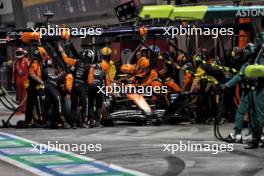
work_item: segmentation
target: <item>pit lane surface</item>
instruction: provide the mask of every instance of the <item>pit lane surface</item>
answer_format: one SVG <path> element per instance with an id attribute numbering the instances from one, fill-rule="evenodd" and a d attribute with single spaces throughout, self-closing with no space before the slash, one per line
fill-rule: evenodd
<path id="1" fill-rule="evenodd" d="M 163 144 L 172 144 L 181 142 L 186 143 L 190 141 L 197 144 L 207 144 L 222 143 L 213 138 L 213 125 L 192 125 L 162 126 L 158 127 L 154 126 L 136 126 L 127 124 L 115 127 L 90 129 L 48 130 L 50 129 L 0 129 L 0 131 L 11 134 L 31 140 L 46 144 L 49 141 L 54 144 L 56 140 L 60 143 L 79 144 L 102 144 L 102 151 L 98 152 L 89 152 L 84 155 L 109 163 L 113 163 L 126 168 L 142 172 L 147 174 L 156 176 L 195 175 L 219 175 L 256 176 L 260 176 L 264 175 L 264 149 L 248 150 L 243 150 L 243 145 L 239 144 L 234 144 L 234 151 L 230 152 L 223 152 L 213 155 L 212 152 L 177 152 L 174 154 L 167 152 L 163 152 L 164 148 Z M 0 176 L 11 176 L 15 175 L 28 176 L 35 175 L 0 160 Z M 230 130 L 232 125 L 225 126 L 222 130 L 226 134 Z M 23 118 L 21 115 L 14 118 L 13 123 L 18 119 Z M 7 115 L 2 115 L 0 119 L 6 119 Z"/>

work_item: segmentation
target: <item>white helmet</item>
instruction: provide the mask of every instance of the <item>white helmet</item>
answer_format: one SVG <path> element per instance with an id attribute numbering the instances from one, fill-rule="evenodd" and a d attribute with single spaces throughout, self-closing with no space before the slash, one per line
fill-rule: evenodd
<path id="1" fill-rule="evenodd" d="M 19 59 L 20 58 L 24 57 L 25 55 L 25 50 L 23 48 L 19 47 L 20 48 L 17 48 L 15 53 L 15 57 Z"/>

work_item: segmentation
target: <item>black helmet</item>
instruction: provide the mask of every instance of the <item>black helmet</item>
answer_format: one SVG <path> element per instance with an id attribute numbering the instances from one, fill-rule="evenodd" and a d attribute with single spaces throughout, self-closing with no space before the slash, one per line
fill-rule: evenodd
<path id="1" fill-rule="evenodd" d="M 81 55 L 84 60 L 85 58 L 85 60 L 90 62 L 91 63 L 95 62 L 94 61 L 95 55 L 93 51 L 89 49 L 86 49 L 82 51 Z"/>
<path id="2" fill-rule="evenodd" d="M 145 46 L 141 46 L 140 51 L 141 52 L 148 52 L 148 50 Z"/>
<path id="3" fill-rule="evenodd" d="M 256 45 L 252 43 L 248 43 L 243 50 L 243 61 L 246 62 L 250 59 L 250 57 L 254 56 L 253 55 L 256 51 Z"/>
<path id="4" fill-rule="evenodd" d="M 259 32 L 256 38 L 256 45 L 257 49 L 260 49 L 264 43 L 264 32 L 260 32 L 260 34 Z"/>

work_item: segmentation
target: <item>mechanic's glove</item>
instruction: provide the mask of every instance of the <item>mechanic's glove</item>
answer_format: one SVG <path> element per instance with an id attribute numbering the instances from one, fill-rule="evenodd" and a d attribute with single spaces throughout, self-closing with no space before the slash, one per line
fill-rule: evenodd
<path id="1" fill-rule="evenodd" d="M 225 90 L 227 88 L 227 84 L 221 84 L 220 86 L 221 90 Z"/>

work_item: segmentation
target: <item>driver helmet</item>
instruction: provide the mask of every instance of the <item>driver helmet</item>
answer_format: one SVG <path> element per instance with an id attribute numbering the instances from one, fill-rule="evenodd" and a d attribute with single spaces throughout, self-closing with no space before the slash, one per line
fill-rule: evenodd
<path id="1" fill-rule="evenodd" d="M 20 48 L 17 48 L 15 53 L 15 57 L 19 59 L 25 56 L 25 52 L 23 48 L 19 47 Z"/>

